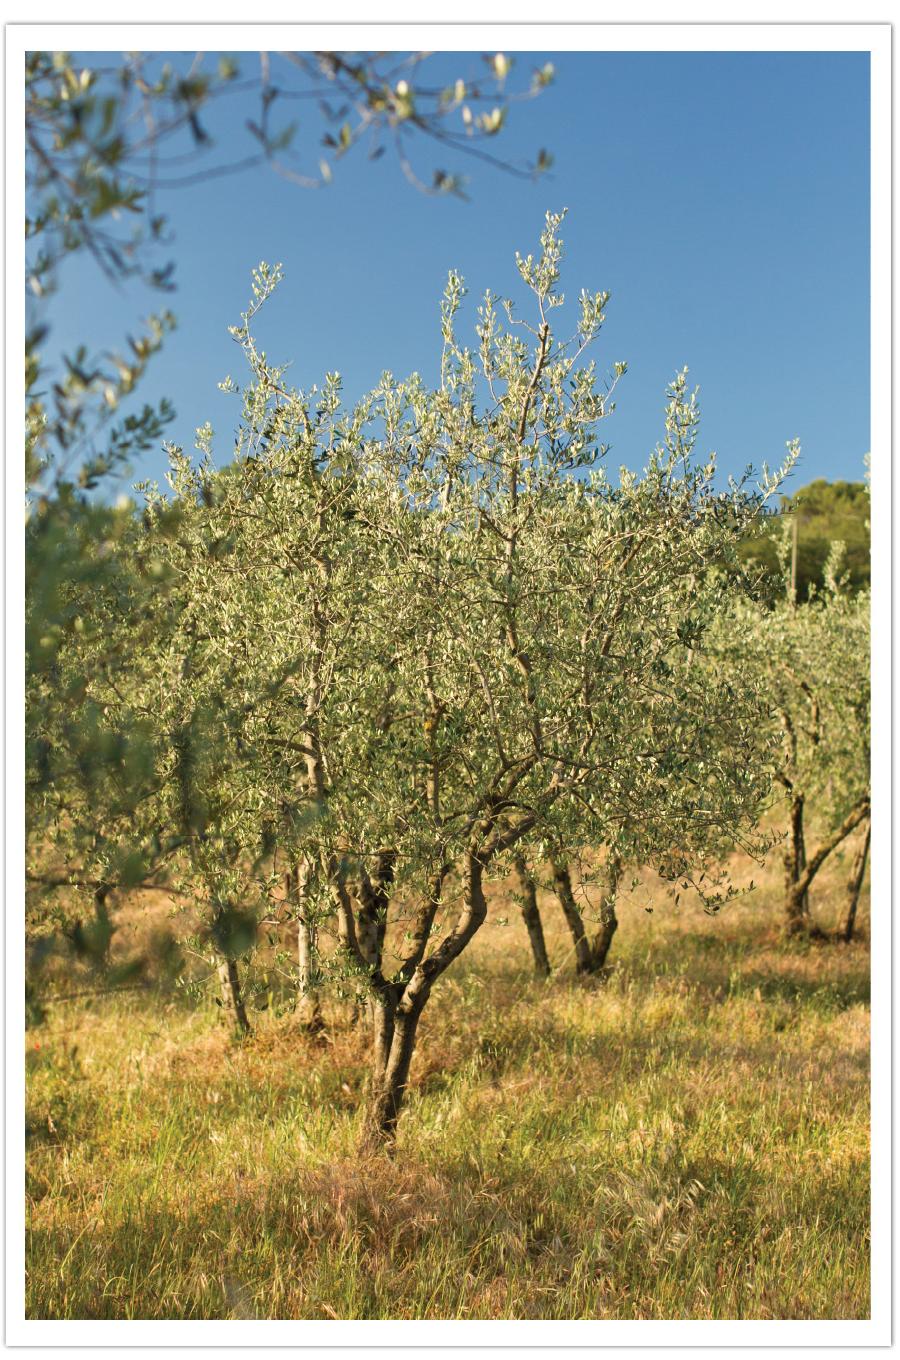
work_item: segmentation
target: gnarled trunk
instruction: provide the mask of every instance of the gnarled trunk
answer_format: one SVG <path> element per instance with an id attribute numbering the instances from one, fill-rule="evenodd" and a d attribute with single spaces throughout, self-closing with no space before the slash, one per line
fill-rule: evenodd
<path id="1" fill-rule="evenodd" d="M 361 872 L 357 899 L 356 924 L 356 937 L 360 953 L 370 973 L 380 972 L 390 899 L 396 862 L 396 851 L 384 849 L 379 852 L 372 876 L 364 867 Z M 372 1026 L 380 1024 L 375 1001 L 370 990 L 363 985 L 358 993 L 355 1018 L 357 1022 L 367 1019 Z"/>
<path id="2" fill-rule="evenodd" d="M 236 1034 L 242 1037 L 249 1036 L 252 1031 L 247 1015 L 242 995 L 237 964 L 236 960 L 226 958 L 221 961 L 218 967 L 218 973 L 221 991 L 221 1004 L 227 1018 Z"/>
<path id="3" fill-rule="evenodd" d="M 454 928 L 432 954 L 417 961 L 406 982 L 388 983 L 383 978 L 377 988 L 375 1071 L 371 1104 L 367 1113 L 363 1144 L 367 1149 L 390 1148 L 396 1135 L 396 1127 L 407 1089 L 419 1020 L 434 983 L 464 949 L 487 917 L 487 905 L 483 890 L 484 862 L 477 853 L 469 852 L 466 857 L 462 911 Z M 442 871 L 436 886 L 435 904 L 444 875 Z"/>
<path id="4" fill-rule="evenodd" d="M 538 977 L 546 979 L 550 976 L 551 968 L 546 948 L 541 919 L 537 902 L 537 891 L 535 879 L 529 870 L 523 856 L 517 855 L 512 862 L 518 879 L 521 896 L 521 911 L 531 947 L 535 973 Z"/>
<path id="5" fill-rule="evenodd" d="M 361 911 L 357 917 L 357 935 L 360 951 L 367 965 L 371 969 L 377 966 L 379 959 L 376 928 L 374 921 L 368 921 Z M 356 1026 L 363 1025 L 365 1021 L 374 1024 L 376 1020 L 374 1001 L 364 984 L 360 984 L 357 990 L 354 1002 L 351 1024 Z"/>
<path id="6" fill-rule="evenodd" d="M 422 995 L 404 1008 L 402 1001 L 395 1010 L 391 1025 L 391 1042 L 382 1071 L 375 1078 L 366 1134 L 366 1140 L 370 1146 L 390 1144 L 395 1139 L 397 1123 L 407 1087 L 419 1020 L 426 998 Z"/>
<path id="7" fill-rule="evenodd" d="M 849 943 L 853 936 L 858 904 L 865 873 L 871 838 L 871 822 L 867 822 L 864 839 L 855 856 L 847 886 L 847 905 L 844 923 L 840 932 L 841 938 Z"/>
<path id="8" fill-rule="evenodd" d="M 386 1071 L 391 1051 L 395 1029 L 395 1020 L 398 997 L 396 988 L 387 988 L 372 1001 L 371 1016 L 372 1020 L 373 1062 L 373 1091 L 377 1091 Z"/>

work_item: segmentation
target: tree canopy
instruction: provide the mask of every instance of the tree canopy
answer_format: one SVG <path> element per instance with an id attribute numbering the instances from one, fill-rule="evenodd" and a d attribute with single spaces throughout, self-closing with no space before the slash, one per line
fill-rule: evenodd
<path id="1" fill-rule="evenodd" d="M 308 393 L 294 389 L 254 339 L 254 319 L 280 281 L 279 267 L 258 266 L 248 308 L 232 333 L 249 366 L 236 444 L 222 470 L 213 464 L 214 431 L 198 430 L 198 459 L 172 446 L 169 493 L 147 485 L 145 513 L 127 526 L 120 549 L 125 585 L 110 581 L 59 640 L 46 686 L 66 702 L 36 706 L 37 743 L 56 773 L 35 781 L 46 834 L 83 877 L 111 882 L 123 867 L 139 877 L 170 861 L 205 909 L 209 940 L 230 961 L 247 951 L 247 908 L 266 904 L 278 882 L 277 856 L 296 876 L 304 924 L 334 937 L 333 967 L 368 992 L 378 1018 L 375 1126 L 390 1135 L 396 1122 L 420 1016 L 434 985 L 485 922 L 484 882 L 522 842 L 600 843 L 698 888 L 712 911 L 722 902 L 721 854 L 737 840 L 754 851 L 758 815 L 771 787 L 773 750 L 756 681 L 719 665 L 704 636 L 732 594 L 735 545 L 764 512 L 783 475 L 717 488 L 715 461 L 696 458 L 700 411 L 683 370 L 668 387 L 663 438 L 641 474 L 608 475 L 598 434 L 626 365 L 615 362 L 604 379 L 589 356 L 604 323 L 609 294 L 581 291 L 570 334 L 559 334 L 562 214 L 548 213 L 538 256 L 517 256 L 517 271 L 533 295 L 534 316 L 523 320 L 489 290 L 477 311 L 476 349 L 463 345 L 456 330 L 466 286 L 451 270 L 441 310 L 441 385 L 387 375 L 367 398 L 347 410 L 336 374 Z M 101 781 L 67 734 L 85 730 L 96 720 L 113 747 Z M 137 773 L 127 764 L 135 749 L 144 752 Z"/>

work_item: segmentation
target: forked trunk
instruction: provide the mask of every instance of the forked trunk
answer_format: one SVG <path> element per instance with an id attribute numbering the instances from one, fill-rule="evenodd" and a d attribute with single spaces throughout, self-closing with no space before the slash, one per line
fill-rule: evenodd
<path id="1" fill-rule="evenodd" d="M 588 936 L 582 915 L 576 903 L 568 866 L 555 860 L 552 865 L 555 887 L 574 943 L 577 973 L 581 975 L 594 975 L 603 970 L 618 924 L 615 908 L 618 885 L 621 874 L 621 863 L 618 856 L 610 855 L 607 866 L 607 882 L 600 908 L 599 927 L 592 937 Z"/>
<path id="2" fill-rule="evenodd" d="M 356 918 L 356 937 L 360 954 L 370 974 L 380 972 L 391 889 L 394 879 L 396 855 L 393 850 L 386 849 L 379 852 L 372 876 L 363 868 L 360 877 Z M 356 999 L 355 1018 L 357 1023 L 367 1020 L 375 1028 L 384 1017 L 377 1014 L 377 1004 L 368 988 L 361 987 Z"/>
<path id="3" fill-rule="evenodd" d="M 371 1102 L 367 1116 L 362 1146 L 369 1150 L 390 1149 L 396 1134 L 396 1128 L 409 1080 L 410 1065 L 414 1053 L 418 1023 L 435 981 L 464 949 L 486 918 L 487 906 L 483 890 L 484 862 L 473 852 L 466 855 L 462 912 L 452 931 L 429 957 L 419 959 L 406 983 L 389 984 L 381 989 L 376 1014 L 375 1076 Z"/>
<path id="4" fill-rule="evenodd" d="M 372 1001 L 371 1006 L 373 1052 L 373 1091 L 377 1092 L 384 1077 L 390 1056 L 394 1036 L 397 1001 L 397 995 L 385 993 Z"/>
<path id="5" fill-rule="evenodd" d="M 840 933 L 842 939 L 846 942 L 850 942 L 853 936 L 858 904 L 865 873 L 871 838 L 871 822 L 867 822 L 864 839 L 855 856 L 847 886 L 847 907 L 844 923 Z"/>
<path id="6" fill-rule="evenodd" d="M 376 967 L 379 961 L 379 953 L 377 941 L 377 930 L 374 922 L 368 920 L 360 913 L 357 917 L 357 938 L 361 954 L 370 968 Z M 373 1025 L 376 1021 L 375 1004 L 364 986 L 360 986 L 354 1000 L 352 1024 L 363 1026 L 366 1021 Z"/>
<path id="7" fill-rule="evenodd" d="M 549 977 L 551 972 L 537 900 L 537 892 L 535 879 L 529 871 L 523 856 L 517 855 L 513 862 L 519 885 L 521 896 L 521 908 L 523 920 L 526 927 L 531 948 L 536 976 L 545 979 Z"/>
<path id="8" fill-rule="evenodd" d="M 366 1141 L 371 1147 L 389 1145 L 394 1141 L 397 1123 L 408 1083 L 418 1023 L 424 1003 L 423 998 L 415 1001 L 408 1009 L 397 1009 L 393 1017 L 390 1047 L 386 1062 L 380 1074 L 376 1074 L 366 1136 Z"/>
<path id="9" fill-rule="evenodd" d="M 848 814 L 844 820 L 818 848 L 807 864 L 800 877 L 792 886 L 788 885 L 787 893 L 785 930 L 788 935 L 805 934 L 822 939 L 822 932 L 811 925 L 808 916 L 804 915 L 803 903 L 813 880 L 827 858 L 870 813 L 870 802 L 867 794 Z"/>
<path id="10" fill-rule="evenodd" d="M 252 1031 L 247 1015 L 241 991 L 237 962 L 233 959 L 223 959 L 218 966 L 218 974 L 220 983 L 222 1008 L 233 1031 L 241 1037 L 249 1036 Z"/>

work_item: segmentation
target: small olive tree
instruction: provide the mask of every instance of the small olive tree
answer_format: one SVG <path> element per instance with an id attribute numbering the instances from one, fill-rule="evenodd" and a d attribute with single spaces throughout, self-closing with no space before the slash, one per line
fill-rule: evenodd
<path id="1" fill-rule="evenodd" d="M 295 799 L 302 813 L 290 854 L 307 866 L 305 889 L 321 935 L 333 928 L 337 940 L 332 962 L 371 997 L 374 1091 L 367 1126 L 374 1141 L 394 1137 L 421 1016 L 439 978 L 467 947 L 486 918 L 485 880 L 519 847 L 563 832 L 573 846 L 572 818 L 595 840 L 684 876 L 711 863 L 711 849 L 749 827 L 766 782 L 752 703 L 734 682 L 682 664 L 729 590 L 726 576 L 705 571 L 729 552 L 775 488 L 714 490 L 714 464 L 693 465 L 697 410 L 682 373 L 669 394 L 665 438 L 642 477 L 623 472 L 614 484 L 603 474 L 595 430 L 610 409 L 620 364 L 601 391 L 593 364 L 580 361 L 602 326 L 607 294 L 582 294 L 576 334 L 560 343 L 550 327 L 558 292 L 561 217 L 549 214 L 538 259 L 519 257 L 519 272 L 535 298 L 535 322 L 522 323 L 489 292 L 480 308 L 475 353 L 459 344 L 453 326 L 465 289 L 452 273 L 444 302 L 442 380 L 436 391 L 386 375 L 367 403 L 341 417 L 335 380 L 322 391 L 328 419 L 311 418 L 309 397 L 287 387 L 250 340 L 247 324 L 236 332 L 252 368 L 235 468 L 231 555 L 242 609 L 231 611 L 228 637 L 246 637 L 246 663 L 298 681 L 278 684 L 266 725 L 266 755 L 285 800 Z"/>
<path id="2" fill-rule="evenodd" d="M 716 644 L 720 655 L 736 672 L 753 675 L 768 699 L 770 729 L 781 738 L 775 779 L 784 791 L 788 817 L 784 894 L 785 928 L 790 935 L 816 930 L 809 909 L 809 889 L 826 860 L 860 824 L 869 822 L 871 800 L 870 747 L 870 596 L 867 588 L 852 595 L 840 577 L 840 545 L 835 545 L 821 588 L 811 590 L 808 603 L 796 604 L 788 597 L 767 608 L 740 599 L 720 623 Z M 807 847 L 808 813 L 816 813 L 822 831 L 813 850 Z"/>
<path id="3" fill-rule="evenodd" d="M 486 880 L 524 847 L 602 844 L 628 862 L 655 863 L 670 877 L 697 881 L 713 910 L 727 893 L 711 876 L 723 842 L 750 834 L 769 776 L 753 684 L 724 674 L 703 653 L 702 638 L 732 590 L 722 564 L 777 486 L 715 488 L 715 463 L 694 461 L 698 409 L 681 373 L 670 390 L 664 439 L 643 473 L 606 477 L 597 432 L 625 366 L 618 363 L 603 385 L 585 353 L 601 330 L 609 295 L 582 293 L 573 338 L 558 340 L 551 323 L 560 306 L 561 215 L 548 215 L 538 257 L 517 258 L 536 315 L 525 323 L 488 292 L 479 311 L 476 350 L 461 346 L 454 329 L 464 283 L 451 273 L 443 305 L 441 382 L 436 390 L 386 374 L 367 400 L 344 412 L 336 377 L 308 395 L 289 386 L 253 340 L 252 317 L 277 284 L 278 271 L 257 270 L 252 304 L 234 334 L 251 368 L 233 461 L 220 473 L 211 466 L 212 430 L 201 431 L 199 464 L 174 451 L 171 496 L 148 489 L 148 508 L 135 551 L 176 582 L 177 610 L 152 650 L 135 660 L 119 701 L 151 713 L 163 747 L 162 771 L 145 803 L 148 828 L 178 827 L 182 863 L 208 908 L 208 931 L 221 944 L 242 894 L 276 895 L 279 855 L 301 925 L 297 983 L 305 998 L 329 976 L 367 996 L 371 1015 L 372 1089 L 365 1130 L 374 1144 L 394 1139 L 422 1014 L 441 976 L 471 943 L 487 916 Z M 231 940 L 221 957 L 235 963 L 239 951 Z"/>

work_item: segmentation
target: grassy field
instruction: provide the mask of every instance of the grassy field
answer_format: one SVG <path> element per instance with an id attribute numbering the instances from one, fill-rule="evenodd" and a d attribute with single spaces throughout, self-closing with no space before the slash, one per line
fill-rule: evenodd
<path id="1" fill-rule="evenodd" d="M 861 905 L 862 939 L 848 946 L 779 941 L 776 869 L 753 895 L 712 920 L 689 904 L 676 914 L 663 896 L 648 916 L 646 890 L 623 903 L 612 976 L 605 983 L 576 983 L 558 909 L 548 901 L 544 915 L 556 976 L 544 985 L 530 979 L 525 931 L 495 889 L 495 909 L 510 925 L 488 923 L 427 1007 L 396 1155 L 361 1162 L 355 1152 L 367 1068 L 360 1037 L 344 1026 L 319 1043 L 261 1014 L 254 1039 L 238 1045 L 223 1031 L 216 1007 L 161 992 L 51 1005 L 47 1023 L 28 1034 L 27 1315 L 39 1318 L 861 1318 L 869 1311 L 868 895 Z M 823 920 L 836 916 L 847 864 L 834 866 L 815 894 Z"/>

